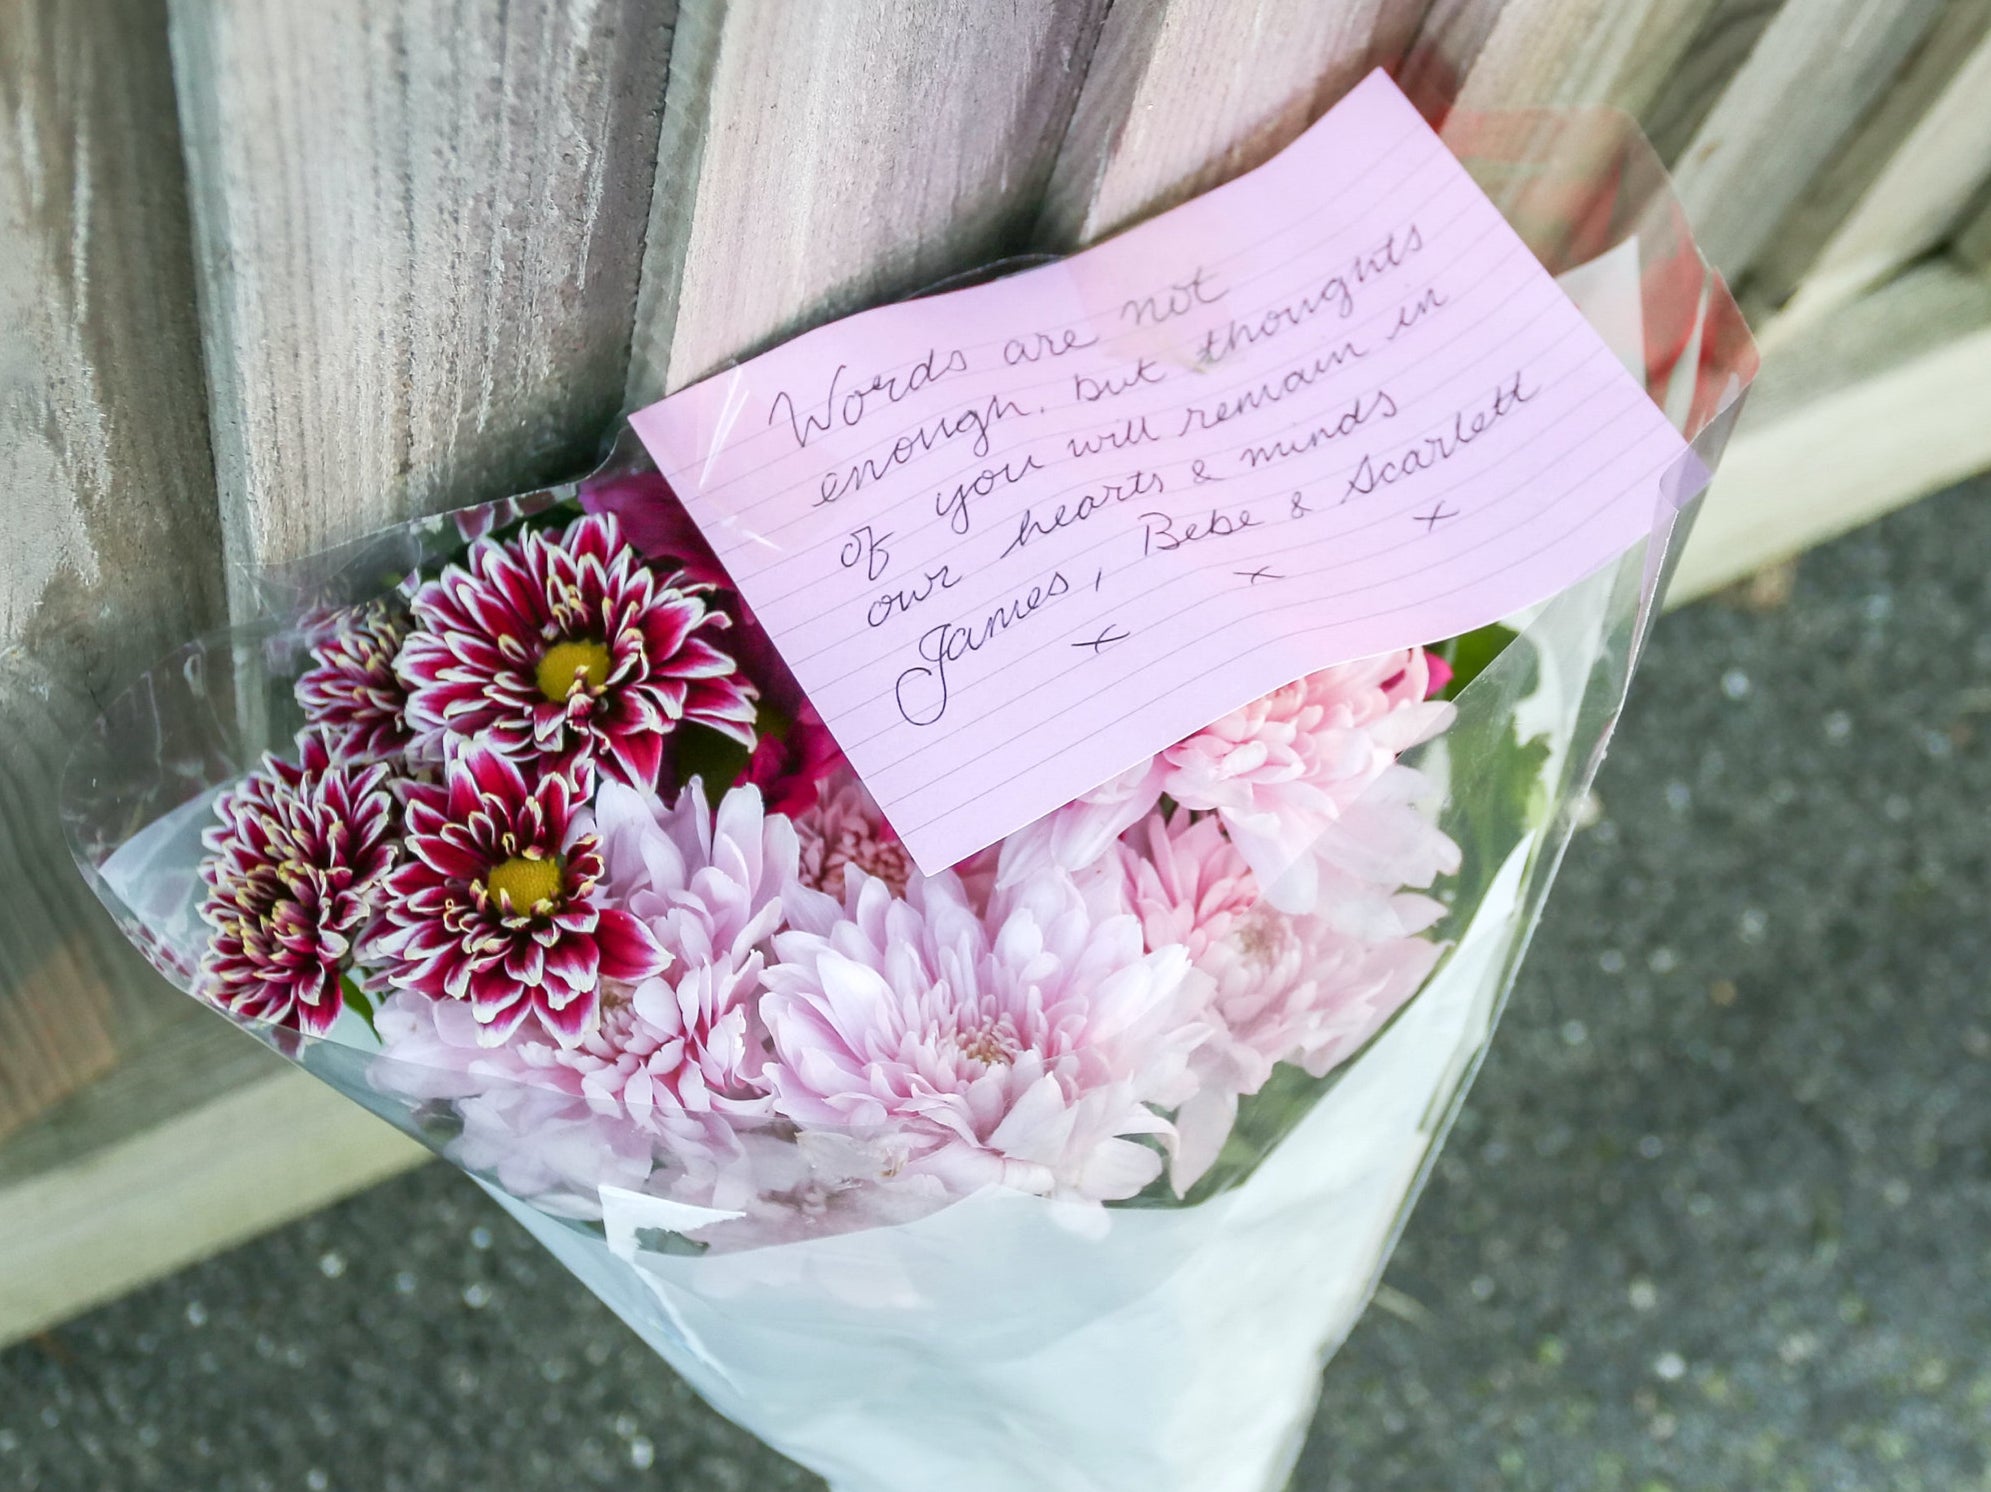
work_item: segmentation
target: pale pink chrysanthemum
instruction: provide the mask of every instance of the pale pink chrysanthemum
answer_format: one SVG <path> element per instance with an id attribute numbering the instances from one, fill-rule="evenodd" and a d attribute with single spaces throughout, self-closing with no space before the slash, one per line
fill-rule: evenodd
<path id="1" fill-rule="evenodd" d="M 951 872 L 961 885 L 970 906 L 980 915 L 985 915 L 996 900 L 1003 842 L 998 841 L 950 867 Z M 1125 911 L 1125 907 L 1114 907 L 1114 911 Z"/>
<path id="2" fill-rule="evenodd" d="M 394 671 L 394 660 L 413 623 L 400 598 L 382 598 L 344 612 L 310 647 L 311 665 L 296 679 L 295 694 L 308 722 L 323 734 L 333 761 L 346 764 L 401 761 L 412 739 L 405 717 L 408 692 Z"/>
<path id="3" fill-rule="evenodd" d="M 530 1016 L 562 1046 L 577 1045 L 596 1025 L 602 979 L 637 982 L 661 971 L 669 961 L 641 920 L 604 903 L 599 889 L 604 869 L 591 821 L 567 778 L 553 772 L 529 784 L 515 763 L 479 740 L 457 750 L 446 764 L 443 785 L 416 784 L 407 789 L 405 860 L 391 877 L 383 907 L 386 927 L 368 952 L 390 962 L 389 981 L 432 997 L 467 1001 L 486 1045 L 502 1044 Z"/>
<path id="4" fill-rule="evenodd" d="M 794 815 L 794 827 L 799 840 L 799 875 L 804 884 L 833 897 L 842 897 L 845 866 L 853 866 L 875 879 L 883 881 L 894 894 L 903 894 L 911 878 L 917 874 L 913 861 L 873 798 L 851 768 L 845 763 L 820 783 L 815 802 Z"/>
<path id="5" fill-rule="evenodd" d="M 1419 990 L 1442 952 L 1442 945 L 1417 935 L 1443 911 L 1427 898 L 1406 894 L 1393 899 L 1398 924 L 1392 936 L 1356 936 L 1324 916 L 1287 914 L 1263 902 L 1235 921 L 1224 938 L 1210 942 L 1195 966 L 1214 983 L 1208 1010 L 1217 1034 L 1193 1055 L 1198 1089 L 1175 1115 L 1179 1139 L 1172 1170 L 1177 1191 L 1186 1191 L 1215 1160 L 1235 1120 L 1239 1098 L 1258 1092 L 1279 1062 L 1292 1062 L 1319 1078 L 1352 1056 Z"/>
<path id="6" fill-rule="evenodd" d="M 845 1135 L 821 1131 L 792 1132 L 785 1126 L 740 1130 L 733 1136 L 736 1149 L 713 1172 L 687 1172 L 664 1189 L 671 1198 L 721 1212 L 721 1218 L 687 1230 L 687 1236 L 716 1252 L 765 1247 L 908 1223 L 936 1212 L 955 1199 L 937 1177 L 899 1172 L 890 1146 L 862 1144 Z M 817 1258 L 794 1266 L 811 1272 L 818 1283 L 864 1295 L 879 1288 L 875 1272 L 853 1260 L 853 1277 L 833 1286 L 821 1271 L 838 1269 L 838 1263 Z"/>
<path id="7" fill-rule="evenodd" d="M 670 810 L 650 794 L 604 782 L 595 801 L 602 915 L 631 918 L 672 960 L 668 968 L 631 982 L 603 981 L 597 1021 L 574 1041 L 551 1040 L 530 1022 L 493 1048 L 471 1015 L 423 996 L 397 995 L 382 1016 L 388 1058 L 375 1079 L 413 1096 L 456 1100 L 465 1128 L 453 1156 L 497 1174 L 522 1195 L 560 1194 L 564 1211 L 583 1207 L 601 1182 L 639 1188 L 654 1166 L 666 1173 L 656 1185 L 706 1204 L 742 1160 L 741 1137 L 765 1121 L 770 1099 L 760 1076 L 768 1044 L 755 1010 L 766 942 L 782 916 L 781 892 L 793 882 L 796 853 L 792 828 L 783 817 L 763 815 L 756 789 L 734 789 L 714 812 L 696 782 Z"/>
<path id="8" fill-rule="evenodd" d="M 1330 914 L 1287 915 L 1263 903 L 1239 921 L 1225 939 L 1212 943 L 1196 964 L 1216 982 L 1211 1000 L 1244 1078 L 1240 1092 L 1256 1092 L 1276 1062 L 1292 1062 L 1319 1078 L 1348 1058 L 1418 989 L 1444 949 L 1442 945 L 1421 935 L 1443 916 L 1443 904 L 1408 891 L 1386 899 L 1392 926 L 1380 931 L 1366 914 L 1358 931 Z M 1224 1047 L 1221 1041 L 1210 1044 L 1212 1054 Z"/>
<path id="9" fill-rule="evenodd" d="M 778 935 L 761 1008 L 776 1051 L 766 1073 L 778 1111 L 806 1130 L 828 1130 L 895 1150 L 895 1171 L 937 1177 L 957 1194 L 998 1183 L 1036 1193 L 1114 1199 L 1134 1195 L 1160 1172 L 1160 1155 L 1129 1137 L 1171 1133 L 1159 1111 L 1179 1104 L 1191 1089 L 1188 1056 L 1207 1033 L 1182 948 L 1146 952 L 1137 923 L 1128 915 L 1096 919 L 1069 878 L 1056 871 L 1032 878 L 1001 897 L 985 927 L 952 875 L 914 879 L 903 900 L 853 866 L 845 866 L 842 915 L 819 919 L 813 904 L 798 909 L 797 926 Z"/>
<path id="10" fill-rule="evenodd" d="M 402 647 L 395 669 L 409 690 L 407 716 L 419 753 L 439 760 L 448 736 L 475 736 L 530 770 L 558 770 L 578 778 L 597 767 L 608 777 L 646 788 L 657 783 L 667 741 L 682 720 L 696 722 L 753 747 L 753 692 L 717 639 L 728 619 L 708 606 L 700 588 L 677 586 L 654 575 L 620 536 L 612 516 L 579 518 L 562 533 L 533 532 L 501 545 L 486 539 L 472 546 L 467 566 L 453 566 L 417 592 L 412 603 L 418 627 Z"/>
<path id="11" fill-rule="evenodd" d="M 589 1072 L 600 1064 L 592 1048 L 602 1039 L 599 1030 L 574 1049 L 530 1037 L 535 1027 L 523 1026 L 507 1043 L 493 1048 L 482 1041 L 484 1033 L 465 1001 L 436 1000 L 414 990 L 398 990 L 385 1000 L 375 1020 L 384 1051 L 368 1072 L 375 1088 L 422 1102 L 446 1101 L 460 1128 L 445 1150 L 450 1159 L 547 1211 L 568 1216 L 599 1218 L 601 1185 L 641 1190 L 657 1167 L 655 1136 L 613 1105 L 592 1099 L 583 1089 Z"/>
<path id="12" fill-rule="evenodd" d="M 1001 841 L 997 885 L 1008 887 L 1055 867 L 1075 873 L 1098 863 L 1121 834 L 1152 811 L 1160 799 L 1165 769 L 1159 758 L 1147 758 Z"/>
<path id="13" fill-rule="evenodd" d="M 467 1006 L 398 990 L 383 1004 L 376 1023 L 385 1051 L 368 1071 L 374 1087 L 424 1103 L 445 1102 L 461 1124 L 448 1156 L 550 1212 L 599 1218 L 602 1185 L 650 1193 L 741 1217 L 693 1235 L 716 1248 L 756 1246 L 907 1218 L 946 1201 L 935 1182 L 922 1187 L 881 1176 L 875 1157 L 838 1136 L 796 1136 L 785 1124 L 765 1122 L 759 1113 L 682 1107 L 645 1088 L 646 1073 L 680 1066 L 669 1048 L 685 1044 L 639 1010 L 625 985 L 606 990 L 601 1025 L 577 1046 L 567 1049 L 537 1037 L 529 1024 L 499 1048 L 482 1046 Z"/>
<path id="14" fill-rule="evenodd" d="M 795 827 L 786 817 L 766 812 L 758 789 L 750 785 L 732 788 L 713 807 L 697 779 L 668 808 L 655 796 L 612 783 L 603 784 L 596 797 L 595 812 L 614 901 L 645 922 L 663 947 L 686 960 L 706 962 L 721 956 L 740 958 L 764 946 L 781 919 L 783 895 L 795 882 L 799 851 Z"/>
<path id="15" fill-rule="evenodd" d="M 385 764 L 354 768 L 335 764 L 322 736 L 309 731 L 299 739 L 300 762 L 294 765 L 272 756 L 215 802 L 219 824 L 202 834 L 208 854 L 199 871 L 208 888 L 200 912 L 212 932 L 200 968 L 200 990 L 231 1013 L 320 1035 L 331 1028 L 343 1007 L 339 978 L 353 940 L 369 922 L 384 879 L 394 864 L 394 805 Z"/>
<path id="16" fill-rule="evenodd" d="M 508 1082 L 493 1085 L 453 1106 L 461 1128 L 448 1147 L 448 1158 L 472 1173 L 491 1176 L 507 1193 L 531 1201 L 540 1211 L 592 1220 L 601 1218 L 600 1188 L 605 1185 L 640 1191 L 659 1167 L 653 1137 L 628 1121 L 602 1114 L 583 1100 L 528 1083 Z"/>
<path id="17" fill-rule="evenodd" d="M 1248 915 L 1260 899 L 1257 879 L 1214 816 L 1195 817 L 1179 810 L 1172 820 L 1154 813 L 1127 832 L 1099 866 L 1098 875 L 1112 883 L 1117 900 L 1139 919 L 1149 949 L 1180 943 L 1193 961 L 1201 958 L 1213 942 L 1223 939 L 1240 919 Z"/>
<path id="18" fill-rule="evenodd" d="M 1419 936 L 1443 913 L 1438 902 L 1388 886 L 1363 882 L 1331 868 L 1322 873 L 1315 909 L 1301 916 L 1280 911 L 1262 899 L 1256 877 L 1214 814 L 1194 817 L 1179 809 L 1169 820 L 1156 813 L 1129 832 L 1095 874 L 1139 917 L 1148 947 L 1183 946 L 1206 981 L 1213 1036 L 1191 1056 L 1198 1089 L 1175 1117 L 1179 1137 L 1172 1169 L 1176 1187 L 1186 1189 L 1213 1163 L 1236 1117 L 1238 1098 L 1258 1092 L 1278 1062 L 1294 1062 L 1319 1077 L 1349 1057 L 1418 990 L 1443 948 Z"/>
<path id="19" fill-rule="evenodd" d="M 1247 705 L 1012 835 L 1003 843 L 1000 879 L 1007 886 L 1054 865 L 1074 872 L 1097 863 L 1120 834 L 1150 813 L 1165 796 L 1192 810 L 1217 812 L 1275 902 L 1301 911 L 1317 891 L 1314 861 L 1327 853 L 1326 832 L 1365 797 L 1403 751 L 1441 732 L 1452 718 L 1452 706 L 1429 699 L 1451 674 L 1442 660 L 1416 647 L 1318 671 Z M 1338 853 L 1390 857 L 1406 884 L 1423 884 L 1457 864 L 1447 840 L 1433 832 L 1420 834 L 1397 814 L 1363 812 L 1343 828 Z M 1379 794 L 1393 805 L 1420 795 L 1421 777 L 1405 777 Z"/>
<path id="20" fill-rule="evenodd" d="M 1427 699 L 1431 675 L 1422 649 L 1410 648 L 1318 671 L 1233 712 L 1160 754 L 1159 791 L 1186 809 L 1215 811 L 1273 904 L 1291 911 L 1307 911 L 1318 900 L 1320 865 L 1331 855 L 1371 861 L 1381 878 L 1416 886 L 1457 865 L 1457 849 L 1414 811 L 1350 814 L 1371 793 L 1398 809 L 1420 796 L 1423 779 L 1395 762 L 1400 753 L 1442 731 L 1452 718 L 1452 706 Z"/>
<path id="21" fill-rule="evenodd" d="M 597 798 L 596 813 L 613 901 L 641 921 L 674 961 L 669 971 L 637 983 L 629 998 L 633 1021 L 625 1034 L 648 1045 L 639 1063 L 625 1066 L 615 1079 L 619 1099 L 633 1109 L 758 1118 L 769 1110 L 764 1078 L 767 1038 L 756 1008 L 765 953 L 796 891 L 798 850 L 795 829 L 784 816 L 766 814 L 757 788 L 735 787 L 713 809 L 696 779 L 672 807 L 617 784 L 604 784 Z"/>

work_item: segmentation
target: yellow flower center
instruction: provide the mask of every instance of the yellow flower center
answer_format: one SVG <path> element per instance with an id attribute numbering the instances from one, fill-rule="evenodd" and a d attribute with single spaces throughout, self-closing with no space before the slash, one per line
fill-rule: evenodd
<path id="1" fill-rule="evenodd" d="M 512 911 L 523 911 L 544 903 L 555 904 L 564 891 L 564 867 L 559 857 L 546 857 L 537 850 L 507 860 L 490 871 L 485 882 L 491 897 L 507 901 Z"/>
<path id="2" fill-rule="evenodd" d="M 1008 1065 L 1013 1061 L 1013 1054 L 993 1024 L 980 1029 L 963 1032 L 958 1036 L 957 1041 L 964 1055 L 987 1066 Z"/>
<path id="3" fill-rule="evenodd" d="M 590 693 L 597 693 L 606 685 L 611 665 L 610 652 L 605 642 L 585 638 L 560 641 L 549 648 L 537 665 L 536 682 L 543 695 L 550 701 L 563 702 L 568 699 L 577 684 L 584 684 Z"/>

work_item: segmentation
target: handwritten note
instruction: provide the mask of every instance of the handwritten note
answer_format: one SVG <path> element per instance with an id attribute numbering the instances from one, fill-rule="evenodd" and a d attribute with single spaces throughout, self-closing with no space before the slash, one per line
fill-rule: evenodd
<path id="1" fill-rule="evenodd" d="M 808 334 L 633 415 L 633 424 L 924 870 L 960 860 L 1256 697 L 1331 663 L 1460 634 L 1544 598 L 1602 565 L 1652 529 L 1662 473 L 1690 455 L 1687 446 L 1388 78 L 1377 72 L 1272 162 L 1076 257 L 972 289 L 873 310 Z"/>

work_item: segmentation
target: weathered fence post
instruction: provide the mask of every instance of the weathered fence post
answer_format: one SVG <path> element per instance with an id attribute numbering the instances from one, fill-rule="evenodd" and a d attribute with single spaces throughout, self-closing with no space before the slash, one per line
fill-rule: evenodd
<path id="1" fill-rule="evenodd" d="M 179 145 L 160 0 L 77 0 L 73 3 L 9 5 L 0 15 L 0 492 L 6 536 L 0 543 L 0 1136 L 135 1049 L 178 1002 L 126 945 L 72 871 L 54 811 L 57 781 L 69 744 L 96 714 L 99 701 L 169 645 L 219 620 L 220 569 Z"/>

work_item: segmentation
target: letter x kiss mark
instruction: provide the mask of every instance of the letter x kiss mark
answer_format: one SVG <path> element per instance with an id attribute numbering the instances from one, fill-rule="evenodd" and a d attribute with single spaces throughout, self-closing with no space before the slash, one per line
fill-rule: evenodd
<path id="1" fill-rule="evenodd" d="M 1116 630 L 1117 624 L 1109 623 L 1095 639 L 1075 641 L 1070 645 L 1076 648 L 1091 648 L 1096 656 L 1108 646 L 1127 639 L 1132 634 Z"/>

